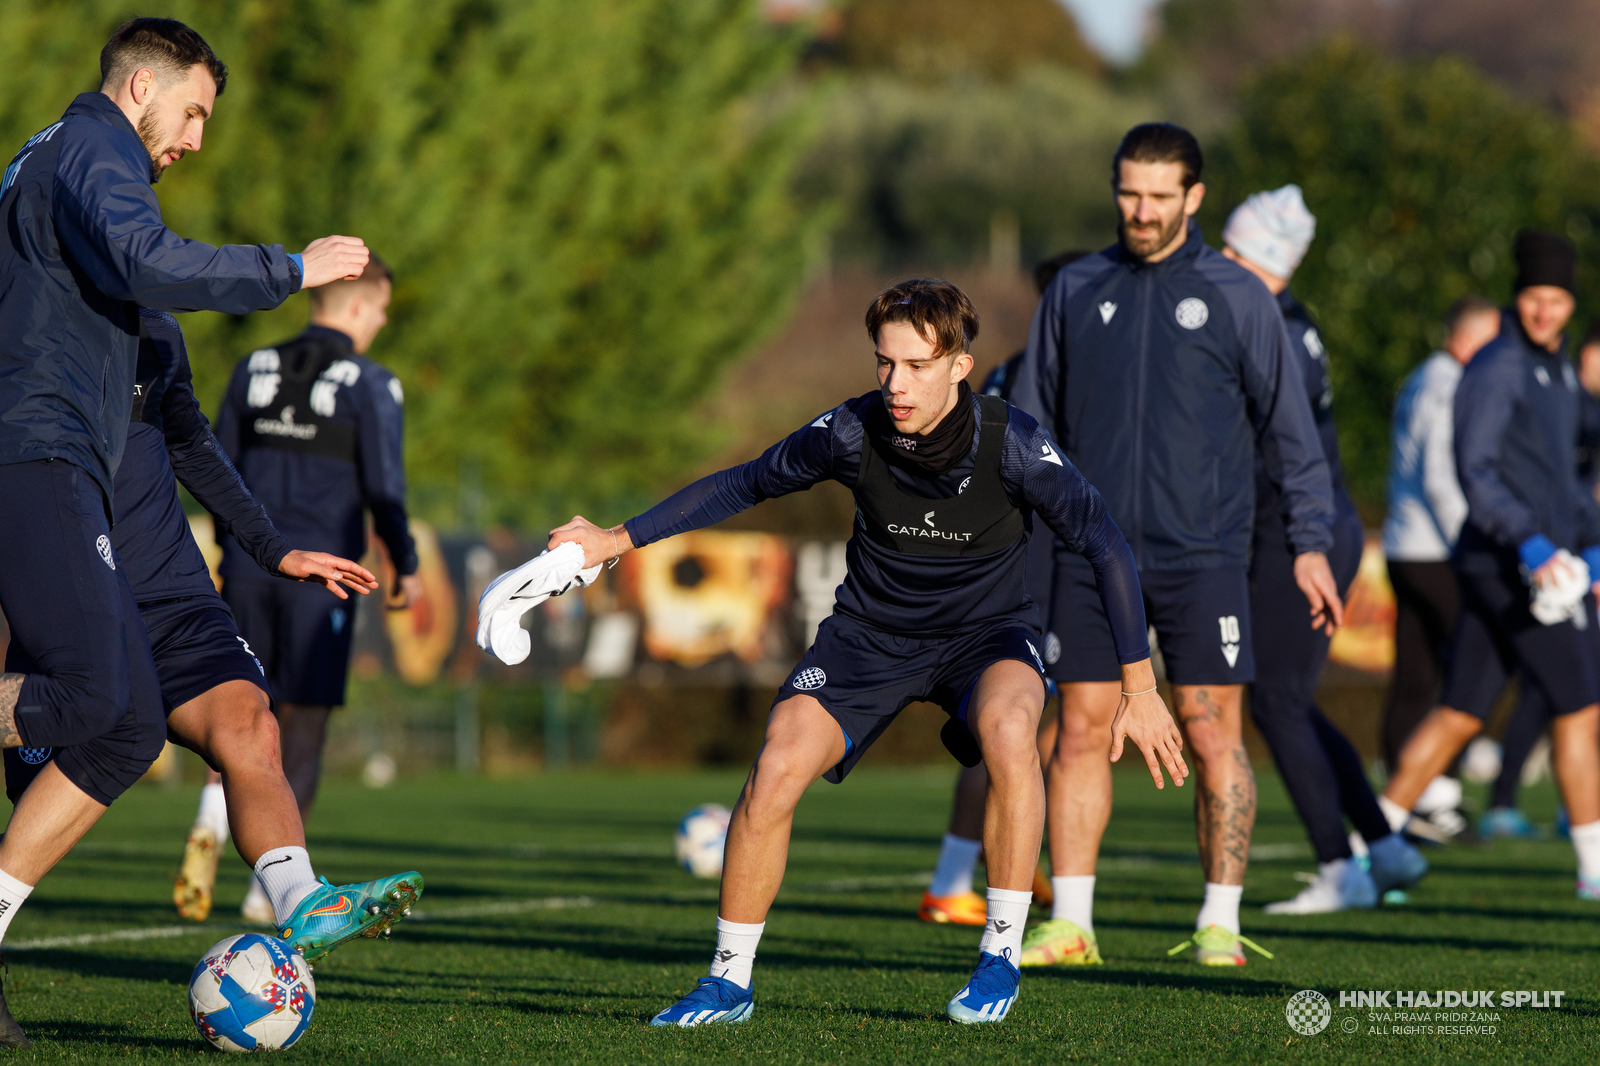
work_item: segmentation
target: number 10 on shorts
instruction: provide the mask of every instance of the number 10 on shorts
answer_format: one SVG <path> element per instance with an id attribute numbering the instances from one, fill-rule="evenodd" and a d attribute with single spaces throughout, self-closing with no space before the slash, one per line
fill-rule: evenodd
<path id="1" fill-rule="evenodd" d="M 1218 620 L 1220 631 L 1221 641 L 1225 644 L 1240 642 L 1240 628 L 1237 616 L 1220 616 Z"/>

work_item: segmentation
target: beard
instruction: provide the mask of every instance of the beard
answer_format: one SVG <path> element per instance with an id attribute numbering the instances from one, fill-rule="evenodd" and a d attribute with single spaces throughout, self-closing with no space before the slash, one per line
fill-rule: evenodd
<path id="1" fill-rule="evenodd" d="M 1160 225 L 1153 230 L 1142 227 L 1139 231 L 1132 231 L 1126 219 L 1118 223 L 1118 236 L 1125 249 L 1135 258 L 1144 259 L 1158 252 L 1172 243 L 1187 221 L 1187 217 L 1181 213 L 1168 225 Z"/>
<path id="2" fill-rule="evenodd" d="M 150 180 L 152 185 L 158 182 L 167 165 L 162 162 L 168 152 L 176 152 L 180 159 L 185 152 L 174 145 L 168 145 L 166 132 L 161 127 L 153 108 L 148 108 L 140 117 L 136 130 L 150 158 Z"/>

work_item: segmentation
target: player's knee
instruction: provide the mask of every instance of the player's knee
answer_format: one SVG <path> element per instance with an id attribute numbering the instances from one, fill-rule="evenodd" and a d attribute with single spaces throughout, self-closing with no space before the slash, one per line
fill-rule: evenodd
<path id="1" fill-rule="evenodd" d="M 279 768 L 281 763 L 279 727 L 265 697 L 257 691 L 237 696 L 223 718 L 224 726 L 213 731 L 211 738 L 211 755 L 219 770 L 228 771 Z"/>
<path id="2" fill-rule="evenodd" d="M 983 751 L 985 762 L 997 771 L 1006 766 L 1026 765 L 1038 760 L 1037 732 L 1033 708 L 1023 703 L 985 706 L 979 718 L 979 738 Z"/>
<path id="3" fill-rule="evenodd" d="M 1062 713 L 1058 742 L 1060 751 L 1068 755 L 1079 755 L 1110 750 L 1110 728 L 1103 728 L 1087 714 L 1069 710 Z"/>
<path id="4" fill-rule="evenodd" d="M 1235 752 L 1241 748 L 1242 740 L 1237 730 L 1227 728 L 1218 723 L 1190 723 L 1187 733 L 1187 741 L 1194 754 L 1200 761 L 1210 763 L 1232 758 Z"/>
<path id="5" fill-rule="evenodd" d="M 817 776 L 812 761 L 793 748 L 769 743 L 757 758 L 746 792 L 747 803 L 757 811 L 765 812 L 775 810 L 792 809 L 798 802 L 799 797 Z"/>

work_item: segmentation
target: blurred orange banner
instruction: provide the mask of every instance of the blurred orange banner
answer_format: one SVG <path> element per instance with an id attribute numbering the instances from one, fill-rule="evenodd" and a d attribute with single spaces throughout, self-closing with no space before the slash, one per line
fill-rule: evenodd
<path id="1" fill-rule="evenodd" d="M 1329 656 L 1329 661 L 1376 674 L 1386 674 L 1393 668 L 1396 601 L 1388 576 L 1381 538 L 1371 537 L 1366 540 L 1358 573 L 1348 592 L 1345 604 L 1345 624 L 1333 636 Z"/>
<path id="2" fill-rule="evenodd" d="M 638 605 L 645 622 L 645 647 L 651 657 L 694 667 L 728 653 L 749 664 L 767 657 L 770 628 L 782 623 L 776 610 L 789 600 L 793 560 L 784 538 L 764 533 L 698 531 L 677 536 L 623 556 L 621 568 L 626 589 Z"/>

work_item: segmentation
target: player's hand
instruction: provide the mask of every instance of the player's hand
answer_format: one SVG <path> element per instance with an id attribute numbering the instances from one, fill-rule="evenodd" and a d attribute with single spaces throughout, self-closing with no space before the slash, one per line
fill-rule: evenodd
<path id="1" fill-rule="evenodd" d="M 1559 584 L 1570 580 L 1575 572 L 1569 561 L 1570 556 L 1559 551 L 1529 575 L 1530 582 L 1536 589 L 1549 584 Z M 1597 579 L 1596 584 L 1600 584 L 1600 579 Z"/>
<path id="2" fill-rule="evenodd" d="M 318 582 L 341 599 L 350 598 L 340 585 L 344 585 L 364 595 L 379 588 L 379 582 L 369 571 L 352 561 L 326 553 L 292 550 L 278 564 L 279 573 L 288 578 L 299 581 Z"/>
<path id="3" fill-rule="evenodd" d="M 1295 557 L 1293 565 L 1295 582 L 1310 603 L 1311 628 L 1323 630 L 1330 637 L 1337 628 L 1343 625 L 1343 606 L 1325 554 L 1320 552 L 1304 552 Z"/>
<path id="4" fill-rule="evenodd" d="M 1125 739 L 1132 740 L 1142 753 L 1158 790 L 1164 788 L 1163 765 L 1171 776 L 1175 785 L 1181 787 L 1190 772 L 1181 754 L 1182 735 L 1158 692 L 1145 690 L 1154 688 L 1154 675 L 1147 660 L 1124 669 L 1124 692 L 1139 692 L 1134 696 L 1122 695 L 1112 727 L 1111 763 L 1119 761 L 1123 752 Z M 1129 689 L 1128 673 L 1140 667 L 1142 679 L 1132 682 L 1142 687 Z"/>
<path id="5" fill-rule="evenodd" d="M 309 243 L 302 253 L 302 289 L 308 289 L 340 280 L 354 280 L 362 275 L 370 258 L 370 251 L 361 238 L 335 235 L 318 239 Z"/>
<path id="6" fill-rule="evenodd" d="M 584 551 L 584 569 L 607 562 L 632 548 L 633 544 L 625 527 L 619 526 L 612 529 L 600 527 L 581 516 L 575 516 L 571 521 L 551 531 L 546 549 L 552 550 L 562 543 L 577 543 Z"/>
<path id="7" fill-rule="evenodd" d="M 391 592 L 385 603 L 387 610 L 404 610 L 416 605 L 426 595 L 420 575 L 414 574 L 409 575 L 397 575 Z"/>

